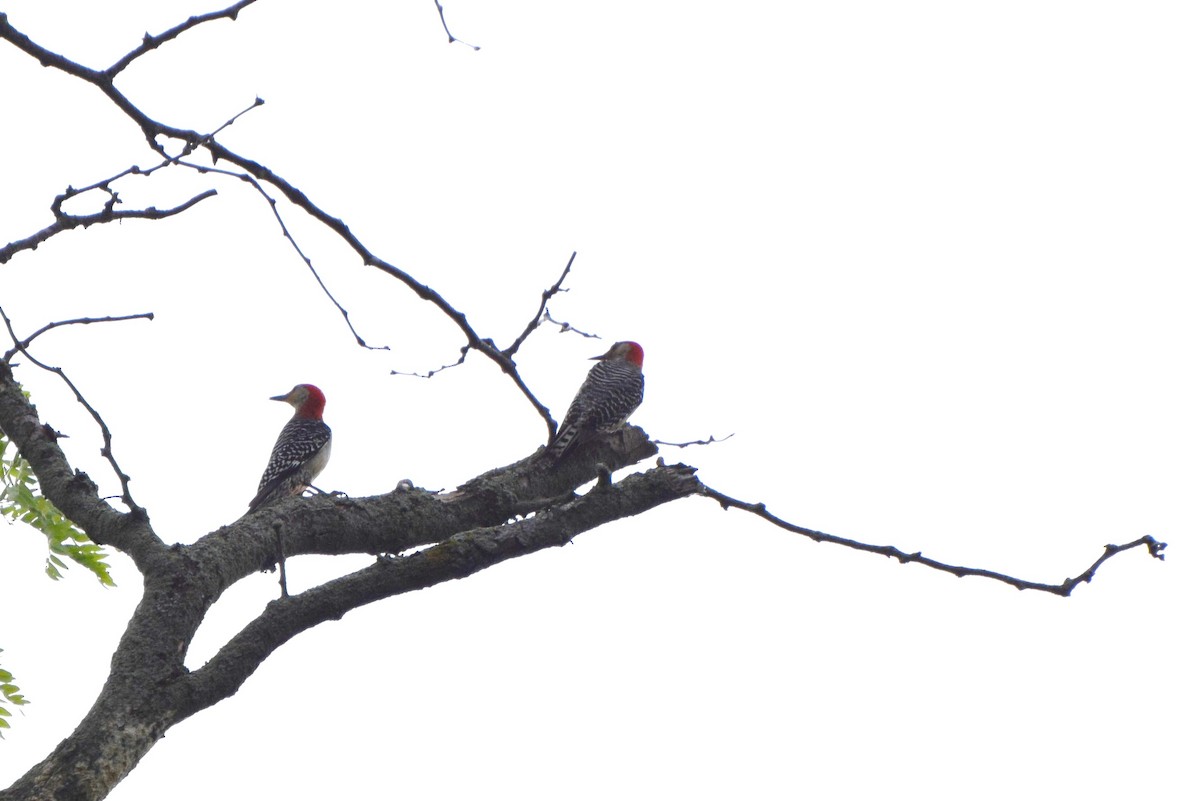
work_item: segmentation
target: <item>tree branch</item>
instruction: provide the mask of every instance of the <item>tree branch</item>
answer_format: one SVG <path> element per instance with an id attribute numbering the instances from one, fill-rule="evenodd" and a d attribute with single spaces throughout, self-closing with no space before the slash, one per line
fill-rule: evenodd
<path id="1" fill-rule="evenodd" d="M 35 338 L 42 334 L 59 327 L 78 324 L 84 325 L 98 323 L 124 321 L 136 319 L 144 319 L 153 320 L 155 315 L 151 312 L 120 316 L 109 316 L 101 318 L 79 318 L 48 323 L 29 336 L 15 344 L 13 348 L 6 352 L 1 359 L 6 362 L 11 362 L 12 357 L 19 351 L 25 351 Z M 10 322 L 0 306 L 0 315 L 3 315 L 10 334 L 15 337 Z"/>
<path id="2" fill-rule="evenodd" d="M 928 558 L 919 552 L 907 553 L 894 547 L 868 544 L 798 526 L 771 514 L 762 503 L 753 504 L 733 498 L 706 486 L 700 493 L 717 501 L 724 509 L 737 508 L 754 514 L 785 530 L 803 535 L 817 542 L 828 542 L 897 559 L 902 564 L 912 562 L 960 577 L 975 576 L 987 578 L 1002 582 L 1021 590 L 1036 590 L 1066 597 L 1081 583 L 1090 582 L 1101 564 L 1118 553 L 1143 545 L 1154 558 L 1165 561 L 1164 551 L 1167 545 L 1148 535 L 1123 545 L 1106 545 L 1104 553 L 1084 572 L 1057 585 L 1029 581 L 990 570 L 952 565 Z"/>
<path id="3" fill-rule="evenodd" d="M 162 210 L 152 207 L 140 210 L 118 210 L 114 208 L 115 194 L 102 211 L 88 215 L 73 215 L 61 211 L 61 202 L 79 193 L 73 191 L 69 194 L 59 195 L 54 202 L 55 222 L 25 239 L 14 241 L 0 249 L 0 264 L 6 263 L 17 253 L 23 250 L 35 250 L 41 243 L 66 230 L 128 219 L 144 219 L 155 220 L 167 218 L 183 212 L 200 202 L 217 194 L 216 189 L 209 189 L 174 207 Z"/>
<path id="4" fill-rule="evenodd" d="M 300 594 L 271 602 L 263 613 L 229 641 L 203 668 L 195 671 L 186 679 L 191 688 L 190 705 L 182 714 L 189 715 L 232 695 L 267 656 L 294 636 L 323 622 L 341 618 L 346 612 L 378 600 L 468 576 L 506 560 L 570 542 L 578 534 L 619 519 L 643 513 L 659 505 L 702 491 L 691 466 L 658 466 L 645 473 L 632 475 L 617 484 L 601 487 L 580 498 L 519 521 L 461 532 L 427 549 L 402 558 L 384 558 L 369 567 Z"/>
<path id="5" fill-rule="evenodd" d="M 537 513 L 570 497 L 575 488 L 596 478 L 598 465 L 609 473 L 638 463 L 658 452 L 642 429 L 630 426 L 587 443 L 549 470 L 540 456 L 541 448 L 529 457 L 474 478 L 452 492 L 441 494 L 405 487 L 372 498 L 347 498 L 330 495 L 290 499 L 245 517 L 198 540 L 189 550 L 200 564 L 222 564 L 220 581 L 214 586 L 217 593 L 275 560 L 281 538 L 287 556 L 397 553 L 438 542 L 462 531 L 500 525 L 518 516 Z"/>
<path id="6" fill-rule="evenodd" d="M 470 351 L 470 346 L 463 346 L 460 350 L 460 357 L 455 362 L 449 363 L 422 373 L 392 370 L 390 372 L 391 375 L 397 375 L 421 378 L 431 378 L 435 375 L 443 371 L 462 365 Z"/>
<path id="7" fill-rule="evenodd" d="M 48 365 L 40 361 L 26 350 L 17 339 L 10 320 L 0 307 L 0 314 L 6 327 L 16 346 L 13 350 L 19 350 L 33 363 L 40 368 L 59 376 L 71 390 L 80 404 L 84 406 L 100 428 L 103 441 L 101 453 L 111 465 L 122 487 L 122 500 L 131 511 L 140 509 L 132 499 L 129 488 L 130 477 L 120 468 L 112 451 L 112 434 L 106 423 L 96 410 L 84 397 L 62 368 Z"/>
<path id="8" fill-rule="evenodd" d="M 256 0 L 242 0 L 223 10 L 195 16 L 156 36 L 146 33 L 141 44 L 105 70 L 104 73 L 110 81 L 137 59 L 190 29 L 209 21 L 224 18 L 236 21 L 238 13 L 244 8 L 256 2 Z"/>
<path id="9" fill-rule="evenodd" d="M 583 331 L 574 327 L 569 323 L 556 320 L 552 317 L 548 308 L 544 312 L 544 319 L 551 324 L 559 327 L 561 333 L 574 332 L 585 338 L 600 339 L 599 335 Z"/>
<path id="10" fill-rule="evenodd" d="M 513 342 L 510 346 L 501 352 L 506 356 L 511 358 L 527 338 L 540 324 L 545 317 L 546 306 L 551 297 L 562 291 L 562 285 L 570 271 L 577 254 L 573 251 L 566 266 L 557 281 L 548 289 L 543 291 L 539 308 L 524 330 Z"/>
<path id="11" fill-rule="evenodd" d="M 348 311 L 336 298 L 328 288 L 312 261 L 303 250 L 288 228 L 279 211 L 277 201 L 263 187 L 260 181 L 247 173 L 237 173 L 227 170 L 195 164 L 179 159 L 176 163 L 195 170 L 202 174 L 215 173 L 235 178 L 251 185 L 266 201 L 284 236 L 301 259 L 328 299 L 339 311 L 359 346 L 369 350 L 390 350 L 389 346 L 377 346 L 368 344 L 353 325 Z M 211 134 L 204 141 L 211 142 Z M 230 120 L 226 125 L 234 121 Z"/>
<path id="12" fill-rule="evenodd" d="M 700 446 L 721 443 L 731 438 L 734 434 L 730 434 L 718 439 L 713 434 L 704 440 L 696 440 L 677 443 L 654 439 L 654 444 L 673 447 L 677 447 L 681 449 L 695 445 Z"/>
<path id="13" fill-rule="evenodd" d="M 112 546 L 128 553 L 144 574 L 146 565 L 165 547 L 150 525 L 145 512 L 134 505 L 130 513 L 121 513 L 100 499 L 97 486 L 85 473 L 73 470 L 57 442 L 59 434 L 40 420 L 36 408 L 30 403 L 14 378 L 7 362 L 0 362 L 0 427 L 8 438 L 17 445 L 36 473 L 42 492 L 69 519 L 78 525 L 97 544 Z"/>
<path id="14" fill-rule="evenodd" d="M 600 486 L 582 499 L 568 493 L 556 502 L 534 497 L 537 491 L 572 479 L 544 470 L 536 457 L 481 476 L 443 497 L 408 489 L 369 499 L 292 499 L 207 536 L 193 545 L 162 548 L 143 562 L 144 595 L 114 655 L 111 672 L 96 702 L 74 733 L 9 789 L 13 797 L 102 799 L 172 725 L 232 694 L 269 654 L 299 632 L 375 600 L 477 572 L 501 561 L 567 541 L 582 532 L 701 490 L 691 467 L 658 467 L 613 486 Z M 332 552 L 339 549 L 315 544 L 325 538 L 342 536 L 341 530 L 327 528 L 334 502 L 358 516 L 349 523 L 350 537 L 340 544 L 374 549 L 396 542 L 444 541 L 405 559 L 383 558 L 377 565 L 271 604 L 204 667 L 190 674 L 184 665 L 185 654 L 208 610 L 241 573 L 258 569 L 247 557 L 262 539 L 263 554 L 273 555 L 276 541 L 272 529 L 278 523 L 284 540 L 312 545 L 311 552 Z M 653 449 L 642 431 L 627 429 L 612 436 L 591 455 L 628 449 L 619 459 L 628 460 Z M 466 527 L 444 532 L 429 512 L 439 506 Z M 405 513 L 397 495 L 422 499 Z M 469 519 L 495 518 L 491 526 L 469 526 Z M 0 421 L 8 397 L 0 390 Z M 535 513 L 518 522 L 508 522 L 514 515 Z M 582 461 L 571 469 L 585 470 Z"/>
<path id="15" fill-rule="evenodd" d="M 433 304 L 459 328 L 467 340 L 467 345 L 493 361 L 514 383 L 547 424 L 553 434 L 554 422 L 549 411 L 534 395 L 521 378 L 512 359 L 495 346 L 492 340 L 480 336 L 469 323 L 466 316 L 430 287 L 372 253 L 353 233 L 347 224 L 317 206 L 303 192 L 262 164 L 234 152 L 217 142 L 213 136 L 165 125 L 148 116 L 116 89 L 108 73 L 90 69 L 42 47 L 11 26 L 5 14 L 0 13 L 0 39 L 6 39 L 44 65 L 55 67 L 96 86 L 124 113 L 138 125 L 151 148 L 166 158 L 171 158 L 157 139 L 159 135 L 184 142 L 184 154 L 203 147 L 215 160 L 224 160 L 257 179 L 275 186 L 288 200 L 335 233 L 369 266 L 379 270 L 401 282 L 420 298 Z M 236 5 L 210 18 L 235 17 Z M 195 26 L 189 21 L 182 30 Z"/>
<path id="16" fill-rule="evenodd" d="M 445 19 L 444 9 L 439 0 L 434 0 L 442 24 L 448 38 L 450 44 L 457 42 L 461 43 L 476 51 L 482 49 L 478 46 L 472 45 L 462 40 L 455 37 L 450 31 Z"/>

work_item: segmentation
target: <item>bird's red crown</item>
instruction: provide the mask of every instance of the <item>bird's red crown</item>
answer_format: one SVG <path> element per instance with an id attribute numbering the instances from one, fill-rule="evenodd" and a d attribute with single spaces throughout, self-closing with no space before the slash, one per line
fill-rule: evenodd
<path id="1" fill-rule="evenodd" d="M 296 417 L 306 418 L 321 421 L 326 401 L 324 394 L 317 386 L 309 384 L 301 384 L 296 386 L 287 394 L 273 397 L 270 399 L 286 402 L 293 406 L 296 410 Z"/>
<path id="2" fill-rule="evenodd" d="M 638 343 L 631 341 L 621 341 L 616 343 L 604 354 L 593 359 L 596 360 L 612 360 L 623 359 L 641 368 L 643 364 L 644 352 L 642 348 Z"/>

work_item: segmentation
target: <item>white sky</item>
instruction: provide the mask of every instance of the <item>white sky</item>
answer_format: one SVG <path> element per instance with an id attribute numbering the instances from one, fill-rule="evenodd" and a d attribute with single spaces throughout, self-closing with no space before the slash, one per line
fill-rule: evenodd
<path id="1" fill-rule="evenodd" d="M 736 433 L 722 445 L 664 453 L 700 467 L 703 481 L 809 527 L 1052 583 L 1082 571 L 1108 544 L 1152 534 L 1170 543 L 1167 563 L 1126 553 L 1067 601 L 812 543 L 694 498 L 468 579 L 377 604 L 302 635 L 271 657 L 234 698 L 172 729 L 111 799 L 321 798 L 1194 798 L 1196 783 L 1196 487 L 1200 485 L 1198 405 L 1200 116 L 1195 96 L 1199 10 L 1193 3 L 588 3 L 447 1 L 451 30 L 484 49 L 447 46 L 432 2 L 323 4 L 262 0 L 238 18 L 196 29 L 131 67 L 118 86 L 161 122 L 210 131 L 261 95 L 267 102 L 220 136 L 227 146 L 269 165 L 350 226 L 373 251 L 444 293 L 486 335 L 508 344 L 575 249 L 580 256 L 553 314 L 605 337 L 603 343 L 539 331 L 518 357 L 526 380 L 559 417 L 596 354 L 623 337 L 646 346 L 647 399 L 633 421 L 668 441 Z M 326 389 L 336 449 L 321 486 L 358 495 L 384 492 L 406 477 L 427 488 L 448 487 L 530 453 L 545 435 L 541 421 L 491 363 L 477 357 L 429 382 L 387 374 L 452 362 L 462 341 L 450 323 L 286 206 L 288 224 L 366 338 L 391 352 L 361 351 L 251 190 L 218 176 L 164 175 L 120 184 L 127 207 L 173 205 L 210 186 L 221 193 L 179 218 L 72 231 L 0 267 L 0 302 L 23 333 L 57 318 L 155 311 L 157 320 L 53 332 L 35 352 L 66 369 L 114 429 L 118 457 L 162 536 L 187 543 L 242 514 L 287 411 L 265 399 L 304 380 Z M 40 537 L 0 528 L 2 661 L 33 701 L 0 746 L 0 786 L 6 786 L 71 731 L 98 691 L 140 585 L 128 561 L 113 559 L 120 588 L 106 592 L 76 568 L 59 584 L 43 578 Z M 93 90 L 1 44 L 0 244 L 46 226 L 53 195 L 152 160 L 134 127 Z M 218 6 L 174 1 L 108 3 L 10 0 L 3 10 L 32 39 L 96 68 L 186 17 Z M 58 383 L 26 366 L 18 371 L 75 462 L 112 491 L 95 428 Z M 187 660 L 196 667 L 278 592 L 273 575 L 238 584 L 214 610 Z M 364 564 L 351 558 L 288 562 L 293 590 Z"/>

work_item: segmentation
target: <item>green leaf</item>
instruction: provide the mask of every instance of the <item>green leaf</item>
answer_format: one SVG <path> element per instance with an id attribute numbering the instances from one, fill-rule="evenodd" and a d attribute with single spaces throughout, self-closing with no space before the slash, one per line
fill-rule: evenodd
<path id="1" fill-rule="evenodd" d="M 44 572 L 52 579 L 58 580 L 69 566 L 68 562 L 78 565 L 90 572 L 106 587 L 115 586 L 105 552 L 98 546 L 90 541 L 86 534 L 60 512 L 48 499 L 41 495 L 37 480 L 32 468 L 16 448 L 9 448 L 10 442 L 0 434 L 0 483 L 4 484 L 0 492 L 0 515 L 24 523 L 41 532 L 46 538 L 49 552 Z"/>
<path id="2" fill-rule="evenodd" d="M 20 692 L 20 688 L 12 682 L 13 676 L 9 671 L 0 668 L 0 729 L 12 728 L 5 718 L 11 717 L 11 712 L 6 706 L 21 706 L 29 703 Z"/>

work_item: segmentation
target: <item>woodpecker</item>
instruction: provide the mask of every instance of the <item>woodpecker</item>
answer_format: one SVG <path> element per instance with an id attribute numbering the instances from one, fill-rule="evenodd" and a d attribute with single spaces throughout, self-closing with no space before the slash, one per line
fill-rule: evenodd
<path id="1" fill-rule="evenodd" d="M 293 417 L 283 428 L 272 450 L 269 462 L 262 476 L 257 493 L 248 506 L 250 513 L 281 499 L 302 493 L 324 468 L 330 457 L 332 432 L 322 418 L 326 398 L 318 387 L 308 384 L 296 385 L 289 393 L 269 399 L 288 403 L 296 409 Z"/>
<path id="2" fill-rule="evenodd" d="M 592 358 L 600 363 L 593 366 L 572 402 L 562 423 L 547 447 L 546 457 L 557 462 L 579 445 L 603 433 L 619 430 L 640 404 L 643 398 L 644 378 L 642 373 L 643 349 L 637 342 L 622 341 L 615 343 L 605 354 Z"/>

